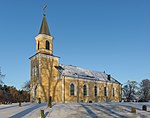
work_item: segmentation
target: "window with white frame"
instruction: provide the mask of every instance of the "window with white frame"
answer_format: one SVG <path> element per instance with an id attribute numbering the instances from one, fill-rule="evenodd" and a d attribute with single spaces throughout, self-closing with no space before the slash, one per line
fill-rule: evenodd
<path id="1" fill-rule="evenodd" d="M 32 69 L 32 76 L 34 76 L 34 66 Z"/>
<path id="2" fill-rule="evenodd" d="M 87 85 L 84 84 L 83 87 L 83 96 L 87 96 L 88 95 L 87 92 Z"/>
<path id="3" fill-rule="evenodd" d="M 114 89 L 113 87 L 112 92 L 113 98 L 115 95 L 115 87 Z"/>
<path id="4" fill-rule="evenodd" d="M 98 90 L 97 92 L 98 87 L 96 86 L 94 86 L 94 96 L 98 96 Z"/>
<path id="5" fill-rule="evenodd" d="M 38 70 L 36 65 L 35 68 L 35 76 L 37 76 L 38 72 L 37 74 Z"/>
<path id="6" fill-rule="evenodd" d="M 104 96 L 107 96 L 108 95 L 108 91 L 107 87 L 104 87 Z"/>
<path id="7" fill-rule="evenodd" d="M 70 85 L 70 96 L 75 96 L 75 86 L 72 82 Z"/>
<path id="8" fill-rule="evenodd" d="M 49 50 L 50 50 L 50 45 L 49 41 L 46 41 L 46 49 Z"/>
<path id="9" fill-rule="evenodd" d="M 33 76 L 37 77 L 38 75 L 38 67 L 36 66 L 35 65 L 32 69 L 32 76 Z"/>

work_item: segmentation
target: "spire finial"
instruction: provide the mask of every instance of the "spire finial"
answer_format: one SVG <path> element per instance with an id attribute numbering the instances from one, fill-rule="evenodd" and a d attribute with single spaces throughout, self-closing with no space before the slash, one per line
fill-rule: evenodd
<path id="1" fill-rule="evenodd" d="M 46 0 L 44 0 L 44 7 L 43 10 L 45 16 L 46 14 L 46 9 L 47 5 L 46 4 Z"/>

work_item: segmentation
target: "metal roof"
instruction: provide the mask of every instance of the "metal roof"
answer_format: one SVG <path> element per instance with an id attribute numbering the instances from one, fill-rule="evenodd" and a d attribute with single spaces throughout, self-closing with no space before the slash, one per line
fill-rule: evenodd
<path id="1" fill-rule="evenodd" d="M 50 36 L 50 34 L 48 24 L 46 19 L 46 15 L 44 15 L 41 26 L 39 34 L 45 34 Z"/>
<path id="2" fill-rule="evenodd" d="M 59 65 L 60 66 L 56 67 L 60 73 L 64 76 L 72 77 L 74 78 L 89 79 L 87 80 L 101 81 L 110 82 L 117 83 L 121 84 L 120 83 L 108 74 L 107 74 L 104 72 L 93 71 L 88 69 L 81 68 L 76 66 L 68 65 L 59 64 Z"/>

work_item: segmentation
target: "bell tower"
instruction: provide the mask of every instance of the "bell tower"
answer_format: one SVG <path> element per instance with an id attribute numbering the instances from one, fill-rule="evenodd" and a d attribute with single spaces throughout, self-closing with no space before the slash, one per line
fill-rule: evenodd
<path id="1" fill-rule="evenodd" d="M 53 38 L 50 34 L 48 24 L 46 18 L 46 14 L 44 14 L 42 22 L 39 33 L 35 38 L 36 40 L 36 53 L 40 53 L 53 55 Z"/>
<path id="2" fill-rule="evenodd" d="M 58 66 L 59 61 L 59 57 L 53 55 L 53 38 L 50 33 L 48 25 L 46 18 L 46 5 L 45 3 L 44 9 L 44 13 L 40 30 L 38 34 L 35 38 L 36 42 L 36 54 L 30 57 L 30 78 L 30 101 L 38 101 L 39 99 L 40 98 L 42 102 L 48 102 L 50 95 L 54 101 L 56 98 L 56 94 L 59 94 L 53 90 L 55 90 L 55 88 L 53 86 L 58 86 L 58 83 L 56 80 L 56 79 L 58 76 L 58 70 L 54 67 Z M 57 84 L 57 85 L 54 84 L 57 83 Z M 60 90 L 60 87 L 59 88 Z"/>

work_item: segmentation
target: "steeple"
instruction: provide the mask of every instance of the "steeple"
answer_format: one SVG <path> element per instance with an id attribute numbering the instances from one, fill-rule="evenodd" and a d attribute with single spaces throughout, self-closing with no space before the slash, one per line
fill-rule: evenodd
<path id="1" fill-rule="evenodd" d="M 43 9 L 44 13 L 44 14 L 40 30 L 38 35 L 35 37 L 36 41 L 36 53 L 42 53 L 46 54 L 53 55 L 53 38 L 50 34 L 48 24 L 46 18 L 46 2 Z"/>
<path id="2" fill-rule="evenodd" d="M 50 34 L 48 24 L 46 19 L 46 15 L 44 14 L 41 26 L 39 34 L 45 34 L 50 36 Z"/>
<path id="3" fill-rule="evenodd" d="M 39 34 L 45 34 L 50 36 L 50 34 L 48 24 L 46 18 L 46 6 L 47 8 L 46 2 L 45 2 L 43 10 L 44 14 L 41 26 Z"/>

